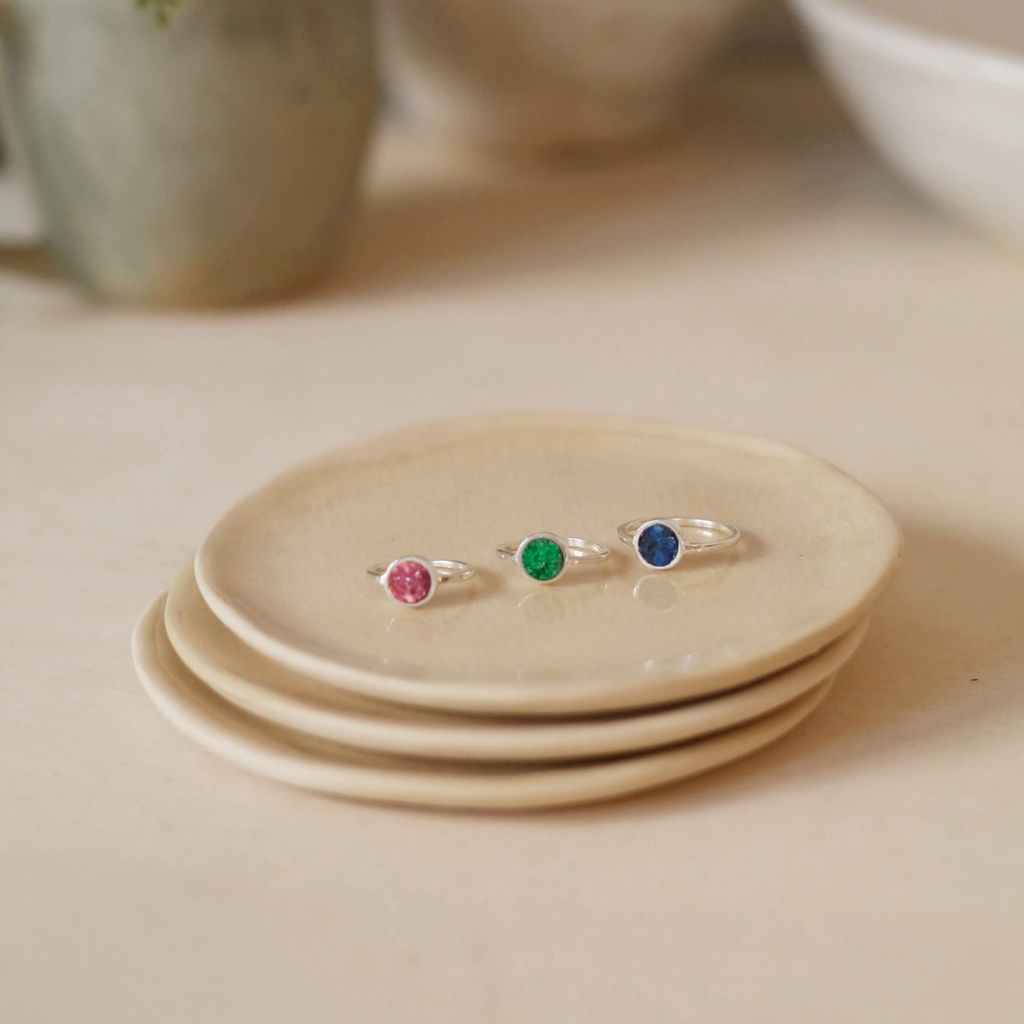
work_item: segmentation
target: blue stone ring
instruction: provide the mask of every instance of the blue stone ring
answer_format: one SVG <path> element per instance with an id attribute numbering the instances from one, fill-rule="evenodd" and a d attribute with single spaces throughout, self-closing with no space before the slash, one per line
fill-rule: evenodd
<path id="1" fill-rule="evenodd" d="M 670 569 L 677 565 L 684 554 L 721 550 L 731 547 L 739 542 L 741 535 L 737 528 L 722 523 L 700 519 L 670 517 L 653 519 L 638 519 L 621 525 L 618 530 L 619 537 L 624 543 L 632 545 L 639 559 L 646 567 L 657 570 Z"/>

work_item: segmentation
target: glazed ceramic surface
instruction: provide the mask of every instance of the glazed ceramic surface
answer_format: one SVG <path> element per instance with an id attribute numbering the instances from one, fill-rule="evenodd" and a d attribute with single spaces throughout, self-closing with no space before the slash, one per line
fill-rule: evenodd
<path id="1" fill-rule="evenodd" d="M 483 760 L 568 760 L 653 748 L 713 733 L 756 718 L 790 702 L 828 679 L 853 655 L 867 628 L 866 620 L 816 656 L 769 679 L 716 698 L 635 715 L 552 721 L 487 719 L 420 713 L 405 707 L 368 699 L 294 673 L 249 649 L 210 612 L 196 586 L 191 564 L 177 576 L 168 596 L 165 612 L 165 627 L 176 653 L 193 673 L 226 700 L 257 717 L 288 728 L 363 749 L 428 758 Z"/>
<path id="2" fill-rule="evenodd" d="M 990 231 L 1024 244 L 1024 20 L 1018 0 L 981 0 L 969 4 L 938 0 L 791 0 L 809 28 L 819 59 L 870 139 L 901 173 L 940 203 Z"/>
<path id="3" fill-rule="evenodd" d="M 831 679 L 779 710 L 754 722 L 709 738 L 653 752 L 608 760 L 542 767 L 452 764 L 396 758 L 352 750 L 340 753 L 299 734 L 252 722 L 234 706 L 221 700 L 182 664 L 166 635 L 163 623 L 165 597 L 155 603 L 139 623 L 133 638 L 133 656 L 141 682 L 161 712 L 181 731 L 216 754 L 251 771 L 304 789 L 364 799 L 455 808 L 507 810 L 565 806 L 609 799 L 676 781 L 737 759 L 780 738 L 813 711 L 828 692 Z"/>
<path id="4" fill-rule="evenodd" d="M 858 624 L 897 572 L 903 544 L 899 528 L 877 499 L 849 477 L 815 458 L 769 442 L 635 421 L 544 415 L 450 421 L 417 427 L 335 453 L 284 475 L 234 508 L 213 530 L 196 555 L 196 578 L 207 604 L 228 627 L 261 654 L 306 675 L 384 700 L 471 712 L 548 715 L 599 712 L 678 701 L 746 683 L 810 656 Z M 617 525 L 632 518 L 681 514 L 734 523 L 745 532 L 739 547 L 694 558 L 671 572 L 647 573 L 615 538 Z M 612 546 L 612 558 L 542 588 L 503 568 L 494 545 L 540 529 L 589 538 Z M 397 551 L 470 561 L 481 568 L 474 581 L 444 590 L 423 610 L 397 609 L 380 595 L 365 569 Z"/>
<path id="5" fill-rule="evenodd" d="M 0 40 L 9 101 L 24 144 L 50 244 L 70 275 L 106 296 L 164 304 L 212 304 L 264 298 L 302 284 L 329 268 L 338 254 L 353 209 L 356 180 L 365 152 L 375 104 L 374 54 L 369 0 L 184 0 L 169 9 L 166 25 L 157 20 L 158 0 L 141 9 L 134 0 L 4 0 L 0 5 Z"/>
<path id="6" fill-rule="evenodd" d="M 672 131 L 687 81 L 732 21 L 745 0 L 488 0 L 389 0 L 384 6 L 390 80 L 396 85 L 401 104 L 432 126 L 488 143 L 534 149 L 562 149 L 625 142 Z"/>

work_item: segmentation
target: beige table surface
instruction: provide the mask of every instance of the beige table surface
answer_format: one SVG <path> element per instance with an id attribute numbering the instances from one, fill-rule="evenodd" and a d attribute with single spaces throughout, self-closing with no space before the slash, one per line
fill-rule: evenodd
<path id="1" fill-rule="evenodd" d="M 331 286 L 287 304 L 243 312 L 165 314 L 90 306 L 66 288 L 0 274 L 0 1020 L 8 1024 L 277 1024 L 281 1022 L 492 1024 L 1019 1022 L 1024 1018 L 1024 410 L 1024 260 L 944 220 L 882 170 L 807 74 L 768 70 L 719 75 L 685 147 L 598 172 L 498 172 L 398 135 L 383 141 L 348 267 Z M 430 416 L 520 408 L 604 410 L 762 434 L 813 450 L 857 475 L 887 501 L 907 530 L 906 571 L 879 609 L 867 642 L 820 713 L 776 748 L 690 784 L 603 808 L 515 818 L 408 812 L 318 798 L 252 779 L 184 741 L 156 712 L 134 679 L 127 641 L 136 619 L 231 502 L 291 462 L 360 436 Z M 0 222 L 30 226 L 16 186 L 0 189 Z"/>

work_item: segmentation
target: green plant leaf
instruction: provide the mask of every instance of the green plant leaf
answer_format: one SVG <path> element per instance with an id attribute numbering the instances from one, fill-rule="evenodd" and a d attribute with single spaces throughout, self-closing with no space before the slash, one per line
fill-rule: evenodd
<path id="1" fill-rule="evenodd" d="M 179 5 L 180 0 L 135 0 L 136 6 L 140 9 L 152 8 L 154 12 L 154 17 L 156 24 L 162 27 L 167 27 L 170 23 L 170 12 Z"/>

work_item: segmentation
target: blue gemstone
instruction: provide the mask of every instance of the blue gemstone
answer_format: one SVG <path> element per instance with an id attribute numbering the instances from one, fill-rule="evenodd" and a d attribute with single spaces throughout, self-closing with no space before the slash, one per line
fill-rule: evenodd
<path id="1" fill-rule="evenodd" d="M 653 524 L 645 529 L 640 535 L 637 546 L 641 558 L 649 565 L 655 568 L 663 568 L 671 564 L 679 552 L 679 540 L 675 533 L 665 525 L 659 524 Z"/>

